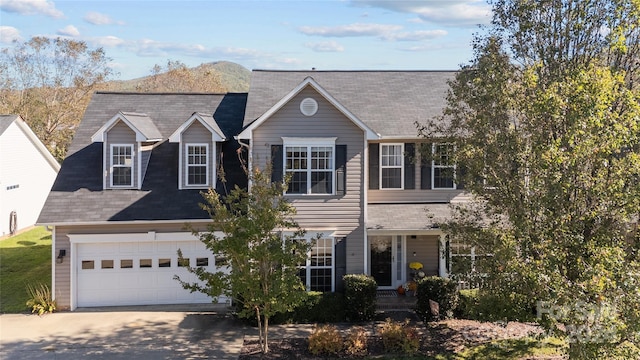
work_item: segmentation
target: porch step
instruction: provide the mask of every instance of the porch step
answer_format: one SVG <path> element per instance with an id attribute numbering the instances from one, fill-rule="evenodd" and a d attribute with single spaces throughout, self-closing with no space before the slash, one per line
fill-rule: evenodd
<path id="1" fill-rule="evenodd" d="M 381 290 L 377 292 L 376 302 L 377 300 L 377 311 L 410 311 L 414 309 L 417 299 L 415 296 L 398 295 L 395 290 Z"/>

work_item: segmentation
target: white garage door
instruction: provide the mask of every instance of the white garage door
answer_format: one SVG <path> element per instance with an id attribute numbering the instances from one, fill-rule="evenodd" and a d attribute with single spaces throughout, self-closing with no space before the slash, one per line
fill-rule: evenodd
<path id="1" fill-rule="evenodd" d="M 211 298 L 199 292 L 192 293 L 182 288 L 179 282 L 173 278 L 176 274 L 186 281 L 195 282 L 196 278 L 186 270 L 184 263 L 178 263 L 177 249 L 181 249 L 190 266 L 201 266 L 211 271 L 216 270 L 216 259 L 200 241 L 163 241 L 157 242 L 82 243 L 77 245 L 77 307 L 130 305 L 167 304 L 210 303 Z M 221 298 L 220 303 L 227 299 Z M 218 265 L 223 265 L 220 260 Z"/>

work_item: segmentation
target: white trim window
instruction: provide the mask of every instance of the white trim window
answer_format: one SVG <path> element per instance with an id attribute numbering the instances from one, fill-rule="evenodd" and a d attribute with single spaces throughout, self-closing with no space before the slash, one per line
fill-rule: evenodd
<path id="1" fill-rule="evenodd" d="M 404 183 L 404 144 L 400 143 L 394 144 L 381 144 L 380 153 L 380 189 L 403 189 Z"/>
<path id="2" fill-rule="evenodd" d="M 456 185 L 454 181 L 456 166 L 452 159 L 455 149 L 455 145 L 452 143 L 434 143 L 432 149 L 433 153 L 432 168 L 432 183 L 433 189 L 456 189 Z"/>
<path id="3" fill-rule="evenodd" d="M 284 147 L 283 155 L 284 157 L 284 170 L 286 175 L 291 175 L 291 179 L 286 194 L 292 194 L 333 195 L 335 191 L 335 138 L 329 139 L 283 139 Z"/>
<path id="4" fill-rule="evenodd" d="M 312 240 L 312 247 L 305 265 L 300 267 L 299 275 L 301 280 L 306 287 L 308 291 L 330 292 L 334 290 L 334 239 L 330 237 L 326 238 L 321 238 Z"/>
<path id="5" fill-rule="evenodd" d="M 133 187 L 133 182 L 134 146 L 131 144 L 111 144 L 110 148 L 111 152 L 111 167 L 110 171 L 111 179 L 111 187 Z"/>
<path id="6" fill-rule="evenodd" d="M 204 143 L 200 144 L 194 144 L 186 144 L 186 172 L 185 176 L 186 180 L 186 186 L 209 186 L 209 144 Z"/>

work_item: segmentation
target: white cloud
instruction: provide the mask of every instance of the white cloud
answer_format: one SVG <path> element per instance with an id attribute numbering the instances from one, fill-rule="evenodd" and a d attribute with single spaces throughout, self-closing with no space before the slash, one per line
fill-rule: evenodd
<path id="1" fill-rule="evenodd" d="M 85 21 L 94 25 L 109 25 L 113 24 L 122 25 L 125 23 L 121 21 L 116 21 L 113 19 L 108 15 L 96 12 L 88 12 L 83 18 Z"/>
<path id="2" fill-rule="evenodd" d="M 101 37 L 96 37 L 88 39 L 86 40 L 90 43 L 96 46 L 103 47 L 117 47 L 126 44 L 126 41 L 122 39 L 115 36 L 105 36 Z"/>
<path id="3" fill-rule="evenodd" d="M 328 41 L 326 42 L 306 43 L 305 46 L 312 49 L 313 51 L 320 52 L 340 52 L 344 51 L 344 47 L 338 43 L 334 41 Z"/>
<path id="4" fill-rule="evenodd" d="M 74 26 L 72 25 L 67 25 L 67 26 L 57 31 L 57 34 L 66 36 L 75 37 L 79 36 L 80 34 L 79 30 Z"/>
<path id="5" fill-rule="evenodd" d="M 392 32 L 402 30 L 402 26 L 397 25 L 375 24 L 365 23 L 357 23 L 353 24 L 330 27 L 318 27 L 304 26 L 299 28 L 299 31 L 307 35 L 314 35 L 328 37 L 346 37 L 371 36 L 384 37 Z"/>
<path id="6" fill-rule="evenodd" d="M 63 12 L 55 8 L 55 4 L 51 1 L 45 0 L 3 0 L 0 4 L 0 9 L 7 12 L 16 13 L 23 15 L 43 15 L 55 18 L 60 18 L 64 17 Z"/>
<path id="7" fill-rule="evenodd" d="M 13 42 L 14 41 L 20 41 L 21 37 L 19 33 L 19 30 L 13 27 L 9 26 L 0 26 L 0 43 L 4 43 L 8 44 Z"/>
<path id="8" fill-rule="evenodd" d="M 388 40 L 403 41 L 416 41 L 429 40 L 445 36 L 449 33 L 444 30 L 424 30 L 422 31 L 404 32 L 387 35 L 389 36 L 384 38 Z"/>
<path id="9" fill-rule="evenodd" d="M 453 26 L 474 26 L 480 24 L 488 24 L 491 18 L 491 7 L 486 1 L 480 0 L 351 0 L 351 3 L 356 6 L 371 7 L 378 7 L 397 12 L 414 14 L 424 21 Z"/>

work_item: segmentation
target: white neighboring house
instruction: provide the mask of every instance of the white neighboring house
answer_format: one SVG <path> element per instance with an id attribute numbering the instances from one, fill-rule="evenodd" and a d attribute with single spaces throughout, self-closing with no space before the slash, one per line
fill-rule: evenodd
<path id="1" fill-rule="evenodd" d="M 33 226 L 36 222 L 59 170 L 60 165 L 21 117 L 17 115 L 0 115 L 0 237 Z"/>

